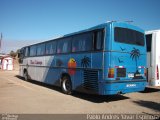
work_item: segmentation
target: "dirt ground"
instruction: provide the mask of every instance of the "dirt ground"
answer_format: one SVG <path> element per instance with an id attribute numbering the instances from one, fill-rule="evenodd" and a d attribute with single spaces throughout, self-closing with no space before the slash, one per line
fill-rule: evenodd
<path id="1" fill-rule="evenodd" d="M 0 70 L 0 113 L 5 113 L 28 114 L 90 114 L 116 113 L 131 113 L 136 114 L 134 113 L 143 114 L 160 114 L 160 87 L 156 87 L 148 88 L 143 92 L 129 93 L 129 94 L 109 96 L 104 96 L 90 95 L 76 92 L 72 95 L 66 95 L 62 93 L 60 88 L 42 84 L 37 82 L 31 81 L 27 82 L 17 75 L 19 69 L 17 64 L 13 71 L 4 71 Z"/>

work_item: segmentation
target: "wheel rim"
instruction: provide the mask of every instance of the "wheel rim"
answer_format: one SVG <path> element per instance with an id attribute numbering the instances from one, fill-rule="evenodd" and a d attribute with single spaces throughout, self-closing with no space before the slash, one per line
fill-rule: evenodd
<path id="1" fill-rule="evenodd" d="M 71 90 L 71 86 L 69 80 L 65 79 L 64 81 L 63 79 L 63 85 L 62 83 L 64 91 L 68 92 L 69 91 Z"/>

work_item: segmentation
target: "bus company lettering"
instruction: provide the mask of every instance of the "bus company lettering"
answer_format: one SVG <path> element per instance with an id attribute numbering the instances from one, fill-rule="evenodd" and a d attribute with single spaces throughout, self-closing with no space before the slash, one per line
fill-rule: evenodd
<path id="1" fill-rule="evenodd" d="M 33 64 L 42 65 L 42 61 L 34 60 L 30 60 L 30 64 Z"/>

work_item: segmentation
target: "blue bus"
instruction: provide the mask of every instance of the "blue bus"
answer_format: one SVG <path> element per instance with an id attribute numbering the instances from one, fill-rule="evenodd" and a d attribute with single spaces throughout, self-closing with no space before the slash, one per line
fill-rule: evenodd
<path id="1" fill-rule="evenodd" d="M 51 85 L 60 86 L 65 94 L 70 94 L 74 91 L 78 91 L 87 93 L 92 94 L 104 95 L 123 94 L 132 92 L 143 91 L 146 86 L 146 50 L 145 35 L 143 30 L 138 27 L 132 25 L 124 22 L 108 22 L 103 24 L 98 25 L 91 28 L 70 34 L 65 35 L 62 37 L 23 47 L 20 51 L 20 76 L 24 77 L 25 80 L 31 79 Z"/>

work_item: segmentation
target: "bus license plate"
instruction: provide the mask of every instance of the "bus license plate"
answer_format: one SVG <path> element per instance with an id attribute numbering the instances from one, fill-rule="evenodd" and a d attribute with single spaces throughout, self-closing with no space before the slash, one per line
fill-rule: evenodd
<path id="1" fill-rule="evenodd" d="M 126 87 L 136 87 L 136 84 L 127 84 Z"/>
<path id="2" fill-rule="evenodd" d="M 128 75 L 129 78 L 133 78 L 134 76 L 134 74 L 130 73 Z"/>

